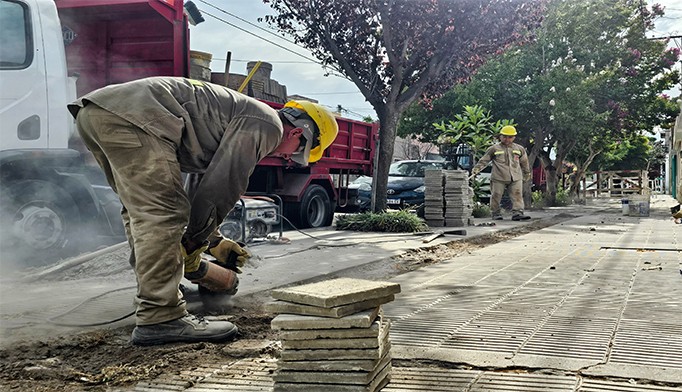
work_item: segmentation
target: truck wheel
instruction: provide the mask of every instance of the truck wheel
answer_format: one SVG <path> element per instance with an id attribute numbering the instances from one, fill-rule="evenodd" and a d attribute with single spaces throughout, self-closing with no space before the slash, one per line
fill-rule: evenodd
<path id="1" fill-rule="evenodd" d="M 57 186 L 49 182 L 40 180 L 26 180 L 2 187 L 0 191 L 0 202 L 2 209 L 0 220 L 3 229 L 0 249 L 4 259 L 12 261 L 18 266 L 36 266 L 49 264 L 61 258 L 75 255 L 78 250 L 81 241 L 80 214 L 77 206 L 69 194 Z"/>
<path id="2" fill-rule="evenodd" d="M 300 203 L 296 203 L 292 205 L 292 214 L 288 214 L 294 219 L 294 223 L 299 228 L 312 228 L 328 226 L 332 223 L 334 210 L 330 198 L 325 189 L 319 185 L 311 185 L 306 190 Z"/>

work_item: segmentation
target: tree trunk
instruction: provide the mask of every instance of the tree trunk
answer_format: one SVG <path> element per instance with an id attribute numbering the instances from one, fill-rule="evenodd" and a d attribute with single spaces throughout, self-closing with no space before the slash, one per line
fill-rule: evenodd
<path id="1" fill-rule="evenodd" d="M 555 206 L 559 180 L 563 170 L 563 163 L 566 156 L 575 145 L 574 140 L 569 142 L 557 142 L 556 151 L 556 157 L 553 162 L 549 157 L 549 153 L 543 151 L 542 157 L 544 163 L 546 163 L 547 181 L 547 191 L 545 195 L 545 201 L 547 206 Z"/>
<path id="2" fill-rule="evenodd" d="M 558 179 L 557 174 L 557 170 L 554 166 L 552 161 L 549 157 L 548 154 L 543 151 L 540 157 L 546 173 L 546 189 L 544 197 L 546 207 L 547 206 L 554 206 L 556 203 L 557 183 Z"/>
<path id="3" fill-rule="evenodd" d="M 543 129 L 539 128 L 535 129 L 533 138 L 536 142 L 532 144 L 530 151 L 528 151 L 528 157 L 530 169 L 532 175 L 533 166 L 542 148 L 542 144 L 541 141 L 545 139 Z M 531 181 L 524 183 L 523 192 L 523 197 L 525 208 L 530 208 L 532 205 L 532 188 L 533 182 L 531 177 Z"/>
<path id="4" fill-rule="evenodd" d="M 374 172 L 372 188 L 372 194 L 373 204 L 372 211 L 377 212 L 385 211 L 387 208 L 387 187 L 389 166 L 392 162 L 399 114 L 393 110 L 386 108 L 386 110 L 378 114 L 380 123 L 379 136 L 378 160 Z"/>
<path id="5" fill-rule="evenodd" d="M 585 161 L 580 164 L 576 164 L 577 170 L 571 177 L 571 184 L 569 194 L 572 198 L 576 199 L 580 198 L 579 192 L 580 188 L 580 183 L 586 172 L 588 168 L 599 153 L 601 153 L 601 150 L 593 150 L 590 145 L 590 153 Z"/>

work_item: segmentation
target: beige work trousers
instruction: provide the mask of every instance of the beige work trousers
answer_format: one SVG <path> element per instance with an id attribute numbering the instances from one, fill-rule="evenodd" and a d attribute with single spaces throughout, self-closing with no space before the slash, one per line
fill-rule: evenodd
<path id="1" fill-rule="evenodd" d="M 187 314 L 186 305 L 179 288 L 184 266 L 180 250 L 180 240 L 188 221 L 190 205 L 183 187 L 180 167 L 176 157 L 176 147 L 171 143 L 149 135 L 140 128 L 90 102 L 86 107 L 80 110 L 76 120 L 79 132 L 85 144 L 92 153 L 103 170 L 110 185 L 120 198 L 123 205 L 122 216 L 132 254 L 131 259 L 137 279 L 136 312 L 136 325 L 151 325 L 180 318 Z"/>
<path id="2" fill-rule="evenodd" d="M 512 201 L 512 215 L 523 214 L 524 209 L 523 192 L 523 182 L 520 180 L 507 182 L 492 180 L 491 183 L 491 197 L 490 206 L 493 216 L 500 215 L 500 203 L 506 189 L 509 189 L 509 195 Z"/>

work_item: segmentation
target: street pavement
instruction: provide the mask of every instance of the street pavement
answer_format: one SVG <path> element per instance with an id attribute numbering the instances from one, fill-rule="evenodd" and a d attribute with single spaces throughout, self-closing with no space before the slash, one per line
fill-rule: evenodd
<path id="1" fill-rule="evenodd" d="M 682 277 L 680 227 L 670 217 L 668 208 L 677 204 L 667 196 L 654 196 L 650 217 L 630 217 L 621 215 L 620 201 L 596 201 L 584 205 L 530 212 L 534 220 L 547 219 L 562 212 L 577 216 L 553 226 L 482 248 L 390 279 L 403 287 L 394 302 L 384 306 L 384 315 L 392 320 L 391 337 L 394 365 L 392 380 L 382 391 L 682 391 Z M 263 244 L 252 249 L 260 258 L 256 267 L 243 274 L 239 294 L 251 294 L 366 266 L 413 249 L 461 239 L 443 236 L 425 245 L 418 236 L 312 230 L 305 234 L 286 232 L 290 245 Z M 72 281 L 52 279 L 65 271 L 41 272 L 50 282 L 36 285 L 34 280 L 2 282 L 0 300 L 4 342 L 10 337 L 25 338 L 45 332 L 45 317 L 53 319 L 90 295 L 116 290 L 107 303 L 122 314 L 130 308 L 129 271 L 121 272 L 118 279 L 100 277 L 90 278 L 76 290 Z M 271 375 L 277 364 L 272 358 L 248 358 L 219 364 L 200 364 L 189 373 L 165 375 L 151 382 L 140 383 L 133 389 L 141 391 L 187 390 L 272 391 Z M 65 289 L 71 285 L 73 297 L 58 306 L 43 303 L 34 296 L 57 289 Z M 503 221 L 493 227 L 467 227 L 467 238 L 530 223 Z M 112 309 L 84 316 L 84 321 L 112 316 Z M 22 293 L 24 301 L 10 301 L 17 290 Z M 113 325 L 132 324 L 132 317 Z"/>

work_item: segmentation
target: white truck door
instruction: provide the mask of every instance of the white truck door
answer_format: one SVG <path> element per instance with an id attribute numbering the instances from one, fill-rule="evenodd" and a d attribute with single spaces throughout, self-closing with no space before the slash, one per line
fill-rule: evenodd
<path id="1" fill-rule="evenodd" d="M 66 67 L 61 29 L 55 5 L 52 0 L 0 0 L 0 150 L 25 149 L 66 148 L 69 134 L 68 112 L 65 107 L 67 99 L 66 82 Z M 52 135 L 47 131 L 52 127 L 57 129 Z"/>

